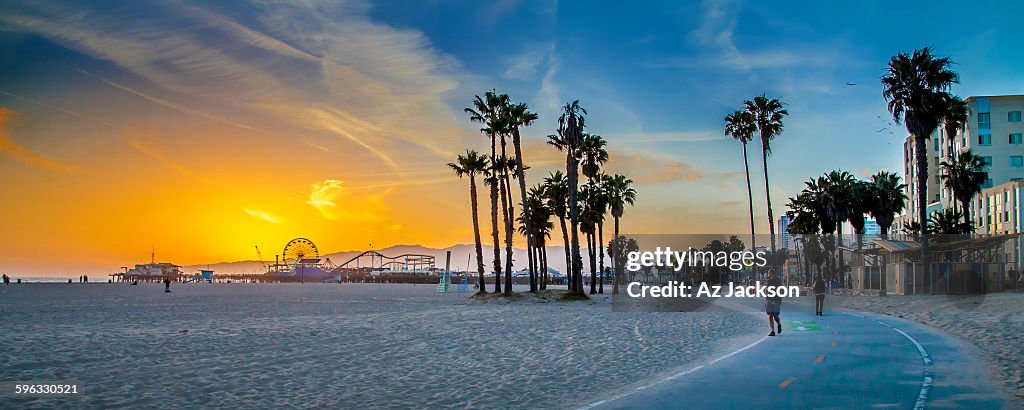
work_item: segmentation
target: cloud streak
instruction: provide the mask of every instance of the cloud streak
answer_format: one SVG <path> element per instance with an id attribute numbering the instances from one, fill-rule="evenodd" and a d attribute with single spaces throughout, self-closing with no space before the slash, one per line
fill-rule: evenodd
<path id="1" fill-rule="evenodd" d="M 16 143 L 10 136 L 7 131 L 7 127 L 12 120 L 16 116 L 15 112 L 4 107 L 0 107 L 0 152 L 23 163 L 45 170 L 59 172 L 70 172 L 79 169 L 75 166 L 71 165 L 34 151 L 28 149 Z"/>

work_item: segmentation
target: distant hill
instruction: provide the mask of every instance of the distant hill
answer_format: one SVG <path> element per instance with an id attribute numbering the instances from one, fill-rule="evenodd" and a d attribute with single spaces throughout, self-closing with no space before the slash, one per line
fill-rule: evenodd
<path id="1" fill-rule="evenodd" d="M 395 257 L 405 254 L 421 254 L 434 256 L 438 267 L 444 268 L 446 251 L 452 251 L 450 266 L 453 271 L 462 271 L 467 270 L 467 259 L 470 263 L 470 270 L 475 270 L 474 246 L 470 244 L 463 244 L 440 249 L 430 248 L 418 245 L 396 245 L 375 251 L 389 257 Z M 189 265 L 181 267 L 185 273 L 192 273 L 202 269 L 209 269 L 221 273 L 260 273 L 264 271 L 261 262 L 254 260 L 239 261 Z M 564 247 L 560 246 L 548 246 L 547 251 L 549 267 L 564 273 L 566 269 Z M 321 254 L 321 258 L 330 259 L 334 264 L 339 265 L 359 255 L 361 251 L 345 251 L 325 254 Z M 514 269 L 519 270 L 527 268 L 526 249 L 513 249 Z M 493 258 L 493 248 L 489 246 L 483 246 L 483 259 L 486 272 L 490 272 Z M 504 266 L 505 251 L 502 246 L 501 251 Z M 605 266 L 610 266 L 610 260 L 606 256 Z M 585 262 L 585 271 L 589 271 L 589 262 Z M 586 248 L 581 251 L 586 261 Z M 265 263 L 272 264 L 274 260 L 269 260 Z"/>

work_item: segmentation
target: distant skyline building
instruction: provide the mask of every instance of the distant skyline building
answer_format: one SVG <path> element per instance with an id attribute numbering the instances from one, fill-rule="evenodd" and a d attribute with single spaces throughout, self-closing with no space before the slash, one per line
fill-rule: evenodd
<path id="1" fill-rule="evenodd" d="M 791 249 L 792 241 L 792 236 L 789 232 L 788 229 L 791 219 L 788 215 L 783 215 L 778 218 L 777 228 L 778 230 L 777 235 L 779 238 L 779 248 Z"/>

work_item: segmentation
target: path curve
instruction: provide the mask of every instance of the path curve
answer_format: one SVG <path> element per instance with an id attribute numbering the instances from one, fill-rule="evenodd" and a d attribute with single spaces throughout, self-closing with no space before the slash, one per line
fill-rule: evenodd
<path id="1" fill-rule="evenodd" d="M 920 409 L 931 407 L 1010 409 L 1011 403 L 992 380 L 964 342 L 926 325 L 893 317 L 858 311 L 827 312 L 823 317 L 815 316 L 811 305 L 798 301 L 787 301 L 781 316 L 784 324 L 782 334 L 775 337 L 763 337 L 737 350 L 685 369 L 678 373 L 629 387 L 582 407 L 599 409 L 752 408 L 883 408 Z M 736 303 L 749 311 L 758 309 L 762 302 L 754 299 Z"/>

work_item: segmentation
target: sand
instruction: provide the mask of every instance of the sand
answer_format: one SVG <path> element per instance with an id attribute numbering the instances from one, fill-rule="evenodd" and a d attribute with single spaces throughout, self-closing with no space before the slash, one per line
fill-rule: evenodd
<path id="1" fill-rule="evenodd" d="M 971 343 L 979 349 L 994 379 L 1002 384 L 1011 397 L 1016 397 L 1018 405 L 1024 405 L 1024 293 L 1000 293 L 996 294 L 955 296 L 947 295 L 923 295 L 872 297 L 866 296 L 835 296 L 826 298 L 826 308 L 838 307 L 869 311 L 901 317 L 935 327 Z"/>
<path id="2" fill-rule="evenodd" d="M 83 393 L 71 398 L 0 398 L 0 407 L 219 407 L 266 408 L 283 406 L 393 408 L 453 407 L 496 408 L 575 408 L 721 353 L 762 336 L 760 316 L 725 312 L 683 313 L 612 313 L 607 297 L 590 302 L 472 302 L 465 293 L 437 294 L 433 286 L 330 284 L 175 284 L 167 295 L 158 284 L 25 284 L 0 287 L 0 345 L 5 350 L 0 367 L 0 381 L 77 382 Z"/>

